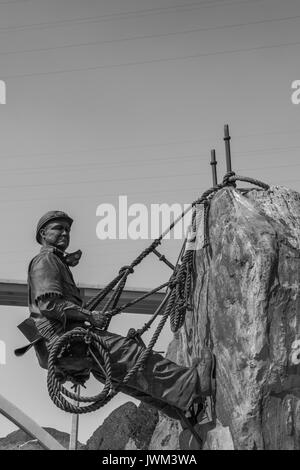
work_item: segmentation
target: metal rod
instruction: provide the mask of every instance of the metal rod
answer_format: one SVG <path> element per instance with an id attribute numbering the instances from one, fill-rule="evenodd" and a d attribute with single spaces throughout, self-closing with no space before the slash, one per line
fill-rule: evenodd
<path id="1" fill-rule="evenodd" d="M 72 420 L 70 438 L 69 446 L 69 450 L 77 450 L 78 437 L 79 419 L 79 414 L 72 414 Z M 80 385 L 76 385 L 75 388 L 75 392 L 77 396 L 77 399 L 75 403 L 77 407 L 79 405 L 80 389 Z"/>
<path id="2" fill-rule="evenodd" d="M 210 163 L 212 167 L 212 174 L 213 186 L 216 187 L 217 185 L 217 163 L 216 158 L 215 149 L 212 149 L 211 152 L 211 161 Z"/>
<path id="3" fill-rule="evenodd" d="M 231 172 L 232 170 L 231 161 L 231 157 L 230 140 L 231 138 L 229 134 L 229 127 L 227 123 L 225 126 L 224 124 L 224 139 L 225 143 L 226 159 L 226 167 L 227 173 Z"/>
<path id="4" fill-rule="evenodd" d="M 169 267 L 173 270 L 175 269 L 175 266 L 163 255 L 157 250 L 155 249 L 153 249 L 153 253 L 158 257 L 160 261 L 162 261 Z"/>

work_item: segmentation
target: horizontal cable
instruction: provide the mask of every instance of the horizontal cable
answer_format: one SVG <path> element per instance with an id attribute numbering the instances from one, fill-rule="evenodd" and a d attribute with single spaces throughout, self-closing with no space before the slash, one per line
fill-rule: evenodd
<path id="1" fill-rule="evenodd" d="M 78 18 L 62 20 L 50 22 L 45 22 L 4 27 L 0 27 L 0 33 L 4 32 L 29 30 L 40 29 L 48 29 L 54 27 L 63 27 L 75 24 L 96 23 L 104 21 L 108 21 L 134 18 L 146 15 L 154 15 L 168 13 L 174 11 L 189 11 L 205 7 L 209 7 L 228 6 L 238 4 L 260 3 L 264 0 L 236 0 L 224 2 L 224 0 L 214 1 L 195 2 L 188 4 L 182 4 L 166 7 L 159 7 L 150 9 L 127 11 L 96 16 L 96 15 L 89 17 L 78 17 Z"/>
<path id="2" fill-rule="evenodd" d="M 73 158 L 74 154 L 81 154 L 102 151 L 115 151 L 154 148 L 165 147 L 189 143 L 209 142 L 215 137 L 212 135 L 208 137 L 197 139 L 188 139 L 154 143 L 140 144 L 112 147 L 98 147 L 82 149 L 78 150 L 74 149 L 60 152 L 49 152 L 27 153 L 4 155 L 0 155 L 0 159 L 29 158 L 40 158 L 41 156 L 68 155 Z M 277 130 L 268 132 L 237 135 L 233 135 L 235 140 L 243 139 L 247 138 L 252 139 L 255 137 L 263 137 L 267 135 L 281 135 L 300 134 L 300 129 L 290 131 L 283 131 Z"/>
<path id="3" fill-rule="evenodd" d="M 44 76 L 77 72 L 84 72 L 105 69 L 110 69 L 126 67 L 131 67 L 150 64 L 172 62 L 177 61 L 197 59 L 201 57 L 206 57 L 213 56 L 251 52 L 279 48 L 296 46 L 300 45 L 300 41 L 293 42 L 281 43 L 270 45 L 263 45 L 254 47 L 246 48 L 234 49 L 219 51 L 187 55 L 152 59 L 143 61 L 135 61 L 105 65 L 97 65 L 89 67 L 83 67 L 55 70 L 56 71 L 36 72 L 2 76 L 4 80 L 16 78 L 23 78 L 37 76 Z"/>
<path id="4" fill-rule="evenodd" d="M 117 43 L 121 43 L 140 40 L 149 39 L 160 38 L 172 36 L 185 35 L 200 32 L 205 32 L 231 29 L 253 25 L 273 23 L 284 21 L 290 21 L 299 20 L 300 15 L 291 16 L 278 18 L 274 18 L 256 21 L 217 26 L 196 28 L 182 31 L 148 35 L 126 37 L 118 39 L 103 40 L 88 42 L 84 42 L 50 47 L 42 48 L 26 49 L 15 51 L 6 51 L 0 52 L 0 55 L 10 55 L 27 53 L 38 52 L 44 52 L 65 49 L 91 46 Z"/>

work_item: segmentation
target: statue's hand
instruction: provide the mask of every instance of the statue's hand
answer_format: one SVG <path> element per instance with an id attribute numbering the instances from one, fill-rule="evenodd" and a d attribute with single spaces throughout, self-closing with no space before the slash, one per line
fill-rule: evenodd
<path id="1" fill-rule="evenodd" d="M 106 329 L 107 325 L 108 327 L 109 317 L 104 313 L 96 311 L 92 311 L 90 315 L 88 320 L 92 326 L 94 326 L 101 329 Z"/>

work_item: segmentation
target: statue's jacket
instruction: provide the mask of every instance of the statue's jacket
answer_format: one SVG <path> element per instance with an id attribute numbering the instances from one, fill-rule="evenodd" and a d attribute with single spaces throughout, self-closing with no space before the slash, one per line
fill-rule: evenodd
<path id="1" fill-rule="evenodd" d="M 84 323 L 67 320 L 65 313 L 68 309 L 80 311 L 83 305 L 83 301 L 80 295 L 80 290 L 76 285 L 69 267 L 64 261 L 64 259 L 60 252 L 53 247 L 42 247 L 40 253 L 31 260 L 28 269 L 28 304 L 30 313 L 30 317 L 19 326 L 20 329 L 34 347 L 41 367 L 47 368 L 48 356 L 50 348 L 54 341 L 62 334 L 78 326 L 82 327 Z"/>

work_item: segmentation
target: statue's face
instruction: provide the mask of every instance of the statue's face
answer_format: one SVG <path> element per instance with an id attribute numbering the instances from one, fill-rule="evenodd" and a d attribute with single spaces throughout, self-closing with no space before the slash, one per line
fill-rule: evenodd
<path id="1" fill-rule="evenodd" d="M 40 233 L 43 246 L 53 246 L 63 251 L 65 251 L 69 245 L 70 239 L 70 226 L 69 222 L 63 219 L 58 219 L 48 223 L 46 226 L 41 229 Z"/>

